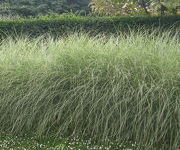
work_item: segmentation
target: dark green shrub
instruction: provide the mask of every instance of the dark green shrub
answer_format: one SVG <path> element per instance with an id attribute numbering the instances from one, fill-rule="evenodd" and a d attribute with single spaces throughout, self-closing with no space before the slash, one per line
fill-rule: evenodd
<path id="1" fill-rule="evenodd" d="M 148 29 L 160 28 L 164 30 L 167 30 L 173 27 L 174 31 L 179 28 L 180 22 L 180 16 L 176 16 L 156 17 L 86 17 L 63 15 L 61 16 L 55 16 L 49 17 L 45 16 L 43 17 L 24 19 L 10 20 L 4 20 L 0 21 L 0 32 L 1 36 L 5 36 L 15 34 L 19 34 L 17 35 L 24 33 L 36 36 L 47 33 L 50 33 L 54 35 L 60 35 L 75 31 L 81 30 L 82 31 L 96 33 L 112 33 L 125 32 L 129 31 L 129 29 L 133 30 L 137 30 L 141 27 Z"/>

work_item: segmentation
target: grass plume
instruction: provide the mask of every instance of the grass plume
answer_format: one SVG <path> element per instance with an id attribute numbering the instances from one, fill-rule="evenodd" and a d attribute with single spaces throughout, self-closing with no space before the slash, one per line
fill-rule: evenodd
<path id="1" fill-rule="evenodd" d="M 131 141 L 150 146 L 160 145 L 169 149 L 177 148 L 179 140 L 179 98 L 180 78 L 179 74 L 180 62 L 180 44 L 176 37 L 169 37 L 167 33 L 160 36 L 152 34 L 141 33 L 135 34 L 133 33 L 127 36 L 110 37 L 108 38 L 104 36 L 91 37 L 85 34 L 75 34 L 55 40 L 49 37 L 45 39 L 41 37 L 34 39 L 30 39 L 26 37 L 14 39 L 8 38 L 1 41 L 0 50 L 0 130 L 8 133 L 23 134 L 31 132 L 38 135 L 73 136 L 78 136 L 84 138 L 92 138 L 97 141 L 103 141 L 109 139 L 121 142 L 126 141 Z"/>

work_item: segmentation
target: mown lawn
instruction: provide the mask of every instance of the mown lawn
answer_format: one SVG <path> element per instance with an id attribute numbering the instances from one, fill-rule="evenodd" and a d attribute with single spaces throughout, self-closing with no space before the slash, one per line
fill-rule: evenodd
<path id="1" fill-rule="evenodd" d="M 0 139 L 0 149 L 3 150 L 64 150 L 75 149 L 84 150 L 88 150 L 86 146 L 81 145 L 79 141 L 69 142 L 66 140 L 61 140 L 55 139 L 57 140 L 53 140 L 50 138 L 41 138 L 41 139 L 33 137 L 22 137 L 12 136 L 8 135 L 10 136 L 2 136 Z"/>
<path id="2" fill-rule="evenodd" d="M 137 145 L 132 143 L 127 144 L 123 144 L 119 145 L 114 143 L 110 143 L 103 145 L 104 144 L 98 145 L 94 144 L 89 140 L 87 140 L 83 141 L 77 138 L 67 139 L 55 139 L 51 137 L 47 138 L 49 137 L 40 138 L 24 136 L 23 137 L 17 136 L 8 135 L 4 135 L 0 137 L 0 150 L 134 150 L 136 149 L 137 150 Z"/>

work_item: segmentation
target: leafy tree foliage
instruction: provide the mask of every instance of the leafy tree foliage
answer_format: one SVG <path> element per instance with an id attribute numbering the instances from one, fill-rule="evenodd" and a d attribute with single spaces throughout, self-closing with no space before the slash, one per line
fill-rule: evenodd
<path id="1" fill-rule="evenodd" d="M 89 5 L 89 0 L 0 0 L 0 13 L 3 14 L 16 14 L 22 16 L 36 16 L 40 14 L 57 13 L 74 12 L 78 12 L 82 14 L 85 13 L 89 12 L 88 3 Z"/>
<path id="2" fill-rule="evenodd" d="M 180 0 L 140 0 L 92 0 L 91 3 L 91 7 L 93 11 L 99 13 L 97 14 L 115 15 L 123 14 L 127 15 L 136 14 L 140 14 L 142 15 L 144 13 L 148 15 L 153 14 L 160 15 L 171 14 L 175 14 L 177 13 L 176 9 L 180 3 Z"/>

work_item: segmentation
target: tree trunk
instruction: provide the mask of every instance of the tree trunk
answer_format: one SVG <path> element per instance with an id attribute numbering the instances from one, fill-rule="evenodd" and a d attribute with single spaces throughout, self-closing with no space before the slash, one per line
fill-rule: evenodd
<path id="1" fill-rule="evenodd" d="M 165 15 L 165 12 L 166 8 L 161 2 L 161 0 L 158 0 L 158 2 L 160 5 L 160 12 L 161 16 Z"/>
<path id="2" fill-rule="evenodd" d="M 146 7 L 146 3 L 145 0 L 141 0 L 141 5 L 143 8 L 146 14 L 149 15 L 149 13 Z"/>

